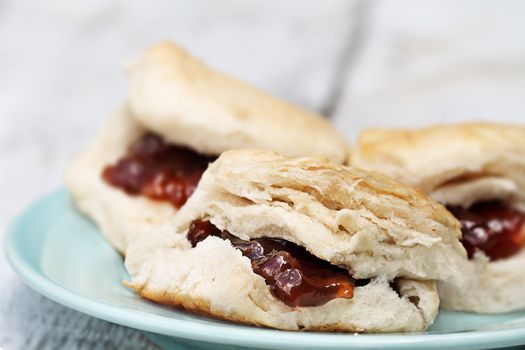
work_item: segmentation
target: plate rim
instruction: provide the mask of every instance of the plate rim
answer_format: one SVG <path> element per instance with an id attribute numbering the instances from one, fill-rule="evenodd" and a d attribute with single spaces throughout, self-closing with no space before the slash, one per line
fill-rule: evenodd
<path id="1" fill-rule="evenodd" d="M 347 334 L 296 332 L 246 326 L 245 328 L 229 328 L 228 324 L 214 325 L 195 324 L 186 320 L 166 319 L 166 317 L 132 309 L 119 307 L 99 300 L 95 300 L 77 293 L 62 286 L 50 279 L 40 270 L 36 270 L 27 257 L 27 251 L 20 250 L 16 238 L 23 229 L 24 222 L 30 218 L 44 206 L 66 200 L 71 203 L 69 192 L 62 188 L 40 198 L 21 212 L 9 225 L 4 240 L 4 252 L 11 267 L 23 282 L 39 293 L 65 306 L 103 320 L 148 332 L 189 340 L 220 344 L 264 348 L 278 348 L 283 346 L 293 348 L 319 348 L 319 346 L 334 348 L 348 348 L 353 346 L 371 349 L 383 348 L 387 345 L 392 349 L 419 348 L 423 347 L 440 349 L 465 347 L 501 347 L 521 345 L 525 344 L 525 327 L 490 330 L 477 330 L 452 333 L 380 334 Z"/>

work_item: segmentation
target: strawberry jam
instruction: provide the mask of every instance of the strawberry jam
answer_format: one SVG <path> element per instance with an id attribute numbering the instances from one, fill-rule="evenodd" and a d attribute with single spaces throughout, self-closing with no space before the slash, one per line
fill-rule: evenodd
<path id="1" fill-rule="evenodd" d="M 199 154 L 187 148 L 170 144 L 154 133 L 147 133 L 131 146 L 127 153 L 114 164 L 106 166 L 102 174 L 103 179 L 108 183 L 123 190 L 127 193 L 133 195 L 143 195 L 156 200 L 167 201 L 179 209 L 194 191 L 203 173 L 210 162 L 214 161 L 215 157 L 210 157 Z"/>
<path id="2" fill-rule="evenodd" d="M 264 278 L 274 296 L 290 306 L 319 306 L 335 298 L 341 298 L 352 299 L 355 285 L 363 285 L 369 281 L 355 281 L 346 270 L 336 267 L 316 257 L 301 247 L 291 242 L 279 239 L 267 238 L 261 238 L 244 241 L 230 234 L 226 231 L 221 231 L 208 221 L 194 220 L 191 225 L 188 234 L 188 239 L 194 247 L 209 236 L 215 236 L 225 240 L 229 240 L 233 246 L 241 251 L 243 255 L 249 258 L 254 272 Z"/>
<path id="3" fill-rule="evenodd" d="M 462 243 L 467 251 L 469 258 L 473 257 L 476 251 L 482 251 L 493 261 L 510 257 L 522 249 L 525 244 L 525 216 L 521 213 L 499 202 L 482 202 L 474 205 L 467 209 L 459 207 L 448 207 L 452 214 L 461 222 L 462 230 Z"/>

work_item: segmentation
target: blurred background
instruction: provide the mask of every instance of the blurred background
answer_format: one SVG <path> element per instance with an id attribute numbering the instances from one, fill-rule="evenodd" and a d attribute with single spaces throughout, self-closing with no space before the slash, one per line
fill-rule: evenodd
<path id="1" fill-rule="evenodd" d="M 362 128 L 373 126 L 414 126 L 466 120 L 489 120 L 525 123 L 525 2 L 516 0 L 491 1 L 385 0 L 331 0 L 317 1 L 281 0 L 135 1 L 113 0 L 72 1 L 56 0 L 26 1 L 0 0 L 0 229 L 2 236 L 12 217 L 31 201 L 61 185 L 63 171 L 71 157 L 85 147 L 108 114 L 126 95 L 125 62 L 151 44 L 163 39 L 173 39 L 212 66 L 250 82 L 285 99 L 326 115 L 351 142 Z M 0 255 L 0 349 L 77 348 L 155 348 L 141 333 L 93 319 L 62 307 L 37 295 L 17 279 Z"/>

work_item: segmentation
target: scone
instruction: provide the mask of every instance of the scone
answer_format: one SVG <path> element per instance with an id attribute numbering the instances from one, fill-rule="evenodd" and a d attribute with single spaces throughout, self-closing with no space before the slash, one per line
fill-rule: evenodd
<path id="1" fill-rule="evenodd" d="M 419 186 L 436 200 L 447 206 L 462 224 L 462 241 L 469 254 L 471 269 L 472 283 L 468 289 L 460 290 L 449 285 L 439 286 L 442 305 L 447 308 L 485 313 L 503 312 L 525 308 L 525 298 L 523 294 L 525 287 L 525 126 L 481 123 L 437 126 L 416 130 L 393 130 L 373 129 L 363 132 L 352 153 L 351 164 L 365 169 L 379 171 L 407 184 Z"/>
<path id="2" fill-rule="evenodd" d="M 447 210 L 419 190 L 402 185 L 384 176 L 337 164 L 322 158 L 289 158 L 267 151 L 234 150 L 223 153 L 205 172 L 195 192 L 172 221 L 145 238 L 130 245 L 126 253 L 126 267 L 132 276 L 129 285 L 142 297 L 158 302 L 233 321 L 288 330 L 307 330 L 361 332 L 399 332 L 422 331 L 432 323 L 437 313 L 439 302 L 435 281 L 440 280 L 461 287 L 468 262 L 465 251 L 459 241 L 460 225 Z"/>
<path id="3" fill-rule="evenodd" d="M 210 68 L 172 43 L 166 42 L 152 47 L 129 66 L 130 89 L 128 102 L 114 113 L 92 146 L 71 165 L 66 177 L 66 183 L 78 207 L 98 224 L 107 239 L 122 252 L 128 243 L 172 216 L 193 191 L 208 163 L 224 151 L 233 148 L 259 148 L 275 150 L 290 156 L 321 155 L 343 163 L 348 156 L 347 146 L 343 138 L 320 116 L 302 110 Z"/>

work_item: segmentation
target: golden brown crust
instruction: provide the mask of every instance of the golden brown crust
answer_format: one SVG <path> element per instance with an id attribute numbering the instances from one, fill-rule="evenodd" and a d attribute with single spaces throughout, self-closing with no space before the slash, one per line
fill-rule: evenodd
<path id="1" fill-rule="evenodd" d="M 238 323 L 264 328 L 271 328 L 273 327 L 268 326 L 235 314 L 221 315 L 211 311 L 210 303 L 204 300 L 200 299 L 186 298 L 188 299 L 177 299 L 171 298 L 164 294 L 145 291 L 143 292 L 137 292 L 142 298 L 161 304 L 184 310 L 200 316 L 209 317 L 223 321 Z M 338 332 L 343 333 L 366 332 L 368 331 L 362 328 L 352 327 L 335 321 L 334 323 L 318 325 L 313 326 L 307 329 L 300 327 L 293 330 L 315 332 L 329 332 L 333 333 Z M 283 330 L 289 330 L 289 329 L 282 327 Z M 278 325 L 274 328 L 280 328 Z"/>
<path id="2" fill-rule="evenodd" d="M 303 246 L 315 255 L 336 265 L 348 267 L 359 279 L 383 274 L 392 279 L 400 275 L 412 278 L 445 280 L 458 285 L 463 283 L 462 271 L 467 262 L 465 251 L 458 240 L 460 236 L 459 223 L 445 208 L 430 199 L 421 190 L 400 184 L 382 175 L 336 164 L 320 158 L 287 158 L 271 152 L 240 150 L 226 152 L 206 170 L 196 191 L 174 219 L 175 229 L 183 235 L 194 218 L 207 218 L 221 229 L 225 229 L 244 240 L 265 235 L 289 240 Z"/>
<path id="3" fill-rule="evenodd" d="M 258 148 L 274 150 L 289 156 L 300 156 L 317 155 L 329 157 L 337 162 L 346 162 L 348 147 L 342 136 L 321 116 L 301 109 L 255 88 L 243 82 L 214 70 L 171 42 L 162 42 L 150 48 L 132 64 L 129 70 L 130 82 L 130 105 L 135 116 L 142 124 L 164 136 L 172 142 L 187 145 L 201 152 L 211 154 L 219 154 L 229 149 L 240 148 Z"/>
<path id="4" fill-rule="evenodd" d="M 265 327 L 265 326 L 249 320 L 235 314 L 230 314 L 227 316 L 222 315 L 212 312 L 210 302 L 201 298 L 190 297 L 177 299 L 171 295 L 164 293 L 157 293 L 146 290 L 136 291 L 142 298 L 161 304 L 184 310 L 200 316 L 211 317 L 220 320 L 239 323 L 261 327 Z M 126 286 L 133 288 L 133 285 L 128 283 Z"/>
<path id="5" fill-rule="evenodd" d="M 428 192 L 449 181 L 464 177 L 492 175 L 511 178 L 521 186 L 520 192 L 525 192 L 525 126 L 493 123 L 464 123 L 466 124 L 443 125 L 411 130 L 368 129 L 362 132 L 351 154 L 351 164 L 370 170 L 382 172 L 404 183 L 420 186 Z M 525 197 L 522 193 L 520 197 Z"/>
<path id="6" fill-rule="evenodd" d="M 279 327 L 279 324 L 271 326 L 255 321 L 244 316 L 231 313 L 227 314 L 221 314 L 216 312 L 211 309 L 210 302 L 201 298 L 196 298 L 192 296 L 188 296 L 183 298 L 178 298 L 168 293 L 157 293 L 147 290 L 136 290 L 137 294 L 143 298 L 160 304 L 184 310 L 200 316 L 210 317 L 215 319 L 265 328 L 280 328 L 284 330 L 291 330 L 286 327 Z M 299 325 L 295 330 L 317 332 L 339 332 L 343 333 L 366 332 L 371 330 L 355 327 L 351 327 L 341 322 L 333 322 L 333 323 L 314 325 L 306 329 Z M 425 310 L 431 313 L 437 313 L 438 299 L 435 295 L 435 309 Z M 133 284 L 125 283 L 127 287 L 133 288 Z M 412 327 L 407 324 L 407 331 Z M 433 317 L 431 323 L 424 326 L 425 328 L 433 322 Z M 402 327 L 396 331 L 403 331 Z M 381 330 L 375 330 L 375 332 L 381 332 Z M 378 314 L 382 311 L 378 309 Z M 420 284 L 425 282 L 416 282 Z M 425 330 L 423 328 L 418 330 Z"/>

